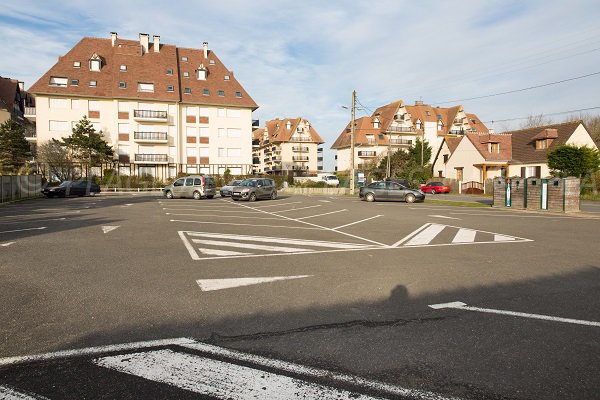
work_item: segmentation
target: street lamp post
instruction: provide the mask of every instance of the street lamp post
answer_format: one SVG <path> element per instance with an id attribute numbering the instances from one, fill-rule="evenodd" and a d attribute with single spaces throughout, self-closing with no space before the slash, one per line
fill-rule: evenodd
<path id="1" fill-rule="evenodd" d="M 350 182 L 350 191 L 351 195 L 355 195 L 355 148 L 354 150 L 355 144 L 355 111 L 356 91 L 353 90 L 352 94 L 351 117 L 351 166 L 350 173 L 351 171 Z"/>

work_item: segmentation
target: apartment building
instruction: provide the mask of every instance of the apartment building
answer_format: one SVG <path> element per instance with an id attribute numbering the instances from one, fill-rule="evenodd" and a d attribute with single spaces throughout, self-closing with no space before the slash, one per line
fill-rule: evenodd
<path id="1" fill-rule="evenodd" d="M 406 104 L 401 99 L 376 109 L 370 117 L 363 117 L 355 120 L 354 146 L 354 167 L 360 169 L 370 162 L 376 162 L 386 155 L 399 149 L 407 149 L 414 144 L 417 138 L 426 140 L 432 148 L 432 154 L 436 154 L 445 137 L 457 137 L 469 132 L 489 133 L 488 129 L 475 114 L 466 113 L 462 106 L 447 108 L 433 107 L 420 101 L 411 106 Z M 351 143 L 351 123 L 348 124 L 330 148 L 336 151 L 336 171 L 350 170 L 352 164 Z"/>
<path id="2" fill-rule="evenodd" d="M 232 174 L 244 174 L 252 171 L 252 112 L 259 107 L 205 41 L 201 48 L 184 48 L 162 43 L 158 35 L 139 34 L 139 40 L 122 39 L 112 32 L 109 39 L 84 37 L 29 89 L 35 96 L 37 107 L 25 115 L 35 121 L 38 145 L 54 138 L 62 138 L 70 135 L 74 126 L 83 116 L 87 117 L 115 150 L 114 164 L 121 174 L 150 175 L 162 178 L 173 177 L 178 173 L 222 173 L 228 168 Z"/>
<path id="3" fill-rule="evenodd" d="M 253 138 L 254 169 L 256 173 L 266 173 L 278 175 L 291 175 L 298 176 L 314 174 L 322 170 L 323 166 L 322 148 L 318 147 L 325 142 L 307 119 L 301 118 L 288 119 L 275 119 L 266 122 L 264 128 L 254 129 Z"/>

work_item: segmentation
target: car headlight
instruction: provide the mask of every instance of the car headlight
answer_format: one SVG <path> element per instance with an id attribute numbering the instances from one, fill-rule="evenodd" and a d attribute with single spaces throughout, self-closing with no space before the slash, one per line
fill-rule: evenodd
<path id="1" fill-rule="evenodd" d="M 247 188 L 245 188 L 241 190 L 243 191 L 241 192 L 245 193 L 249 192 L 249 189 Z"/>

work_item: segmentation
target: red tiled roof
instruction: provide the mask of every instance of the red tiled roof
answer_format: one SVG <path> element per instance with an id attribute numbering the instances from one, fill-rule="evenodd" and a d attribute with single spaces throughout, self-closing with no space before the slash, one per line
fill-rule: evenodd
<path id="1" fill-rule="evenodd" d="M 12 113 L 15 100 L 17 93 L 18 85 L 18 81 L 13 79 L 0 77 L 0 108 Z"/>
<path id="2" fill-rule="evenodd" d="M 139 41 L 118 39 L 113 47 L 111 39 L 104 39 L 87 37 L 82 39 L 36 82 L 29 91 L 35 94 L 41 94 L 115 98 L 172 102 L 178 101 L 189 104 L 216 105 L 243 107 L 257 109 L 257 105 L 213 51 L 209 50 L 207 60 L 202 49 L 193 49 L 179 48 L 173 45 L 160 44 L 159 52 L 155 52 L 153 42 L 149 43 L 148 51 L 144 53 Z M 97 54 L 102 60 L 102 67 L 100 71 L 90 71 L 89 61 L 93 54 Z M 49 81 L 52 76 L 68 78 L 67 87 L 50 86 Z M 154 92 L 138 92 L 138 83 L 154 83 Z M 197 80 L 196 73 L 201 64 L 209 71 L 206 80 Z M 90 80 L 95 80 L 98 84 L 94 87 L 89 86 Z M 80 68 L 74 68 L 73 62 L 81 62 Z M 75 78 L 79 81 L 78 86 L 70 85 Z M 121 71 L 120 65 L 126 65 L 126 71 Z M 190 94 L 183 93 L 186 87 L 190 89 Z M 167 89 L 171 84 L 174 90 L 170 93 Z M 189 72 L 189 77 L 184 77 L 184 72 Z M 120 87 L 120 82 L 124 82 L 126 87 Z M 172 70 L 172 75 L 166 73 L 168 69 Z M 204 89 L 208 89 L 208 95 L 204 95 Z M 187 62 L 183 61 L 181 57 L 187 57 Z M 230 79 L 225 79 L 226 74 Z"/>
<path id="3" fill-rule="evenodd" d="M 312 141 L 318 144 L 324 143 L 324 141 L 315 129 L 307 120 L 300 118 L 286 118 L 284 119 L 278 119 L 266 121 L 264 129 L 260 128 L 253 131 L 253 138 L 260 140 L 261 146 L 263 141 L 265 129 L 267 131 L 270 143 L 289 142 L 298 125 L 303 121 L 309 124 L 309 134 Z M 288 121 L 290 124 L 290 130 L 287 129 Z"/>
<path id="4" fill-rule="evenodd" d="M 547 163 L 547 154 L 552 150 L 558 146 L 565 144 L 578 127 L 584 122 L 577 120 L 565 123 L 549 125 L 541 127 L 529 128 L 517 131 L 505 132 L 512 135 L 513 150 L 512 154 L 513 164 L 526 163 Z M 543 139 L 547 137 L 540 137 L 548 134 L 548 132 L 552 132 L 552 136 L 556 136 L 546 148 L 537 150 L 535 148 L 535 141 L 540 138 Z M 554 135 L 553 131 L 557 133 Z"/>
<path id="5" fill-rule="evenodd" d="M 512 146 L 511 135 L 503 134 L 475 133 L 466 133 L 465 136 L 471 141 L 474 146 L 486 161 L 510 161 L 512 158 Z M 489 151 L 489 144 L 499 144 L 499 153 L 493 153 Z"/>

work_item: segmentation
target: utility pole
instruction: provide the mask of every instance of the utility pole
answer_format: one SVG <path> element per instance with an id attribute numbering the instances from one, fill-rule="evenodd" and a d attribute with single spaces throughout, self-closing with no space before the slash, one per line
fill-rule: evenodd
<path id="1" fill-rule="evenodd" d="M 351 171 L 350 182 L 350 191 L 351 195 L 355 195 L 355 148 L 354 150 L 355 144 L 355 112 L 356 92 L 354 89 L 352 93 L 351 118 L 351 168 L 350 173 Z"/>

